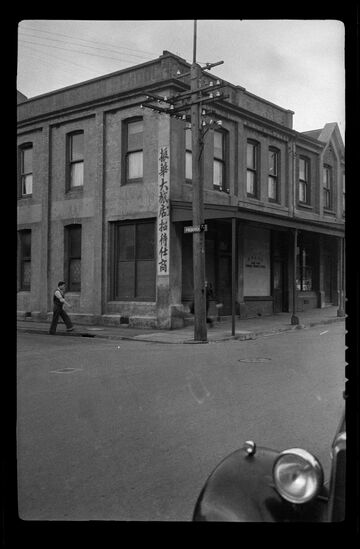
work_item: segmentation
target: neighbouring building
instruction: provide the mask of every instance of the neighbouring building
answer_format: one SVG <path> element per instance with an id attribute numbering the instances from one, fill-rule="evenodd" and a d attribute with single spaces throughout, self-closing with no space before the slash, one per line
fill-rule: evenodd
<path id="1" fill-rule="evenodd" d="M 186 122 L 141 106 L 148 92 L 169 96 L 189 90 L 189 77 L 179 78 L 177 72 L 188 73 L 190 66 L 184 59 L 166 51 L 155 60 L 33 98 L 18 95 L 18 318 L 47 319 L 52 309 L 52 296 L 59 280 L 66 280 L 73 321 L 80 323 L 174 328 L 184 325 L 193 296 L 192 235 L 184 233 L 184 227 L 192 224 L 191 133 Z M 206 134 L 203 155 L 204 190 L 206 279 L 212 284 L 216 300 L 222 304 L 221 315 L 232 314 L 232 266 L 235 261 L 236 312 L 241 318 L 291 311 L 295 297 L 297 315 L 306 309 L 338 304 L 340 315 L 344 313 L 344 270 L 345 178 L 344 146 L 337 123 L 327 123 L 324 128 L 299 133 L 292 128 L 293 113 L 252 94 L 244 88 L 225 82 L 227 98 L 214 103 L 212 107 L 223 126 Z M 206 73 L 207 82 L 217 80 L 213 74 Z M 235 257 L 232 252 L 234 233 L 236 237 Z"/>

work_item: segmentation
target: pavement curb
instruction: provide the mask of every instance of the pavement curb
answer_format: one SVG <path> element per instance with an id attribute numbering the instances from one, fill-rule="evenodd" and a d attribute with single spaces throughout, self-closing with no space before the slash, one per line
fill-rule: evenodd
<path id="1" fill-rule="evenodd" d="M 344 321 L 347 317 L 336 317 L 317 321 L 311 321 L 306 324 L 291 325 L 272 329 L 256 330 L 241 334 L 216 336 L 210 338 L 206 341 L 196 341 L 193 339 L 179 336 L 179 340 L 173 341 L 166 339 L 168 334 L 165 334 L 163 339 L 152 339 L 139 335 L 131 336 L 93 332 L 77 331 L 69 333 L 60 331 L 55 334 L 57 336 L 94 338 L 100 338 L 114 340 L 119 340 L 136 341 L 148 343 L 175 344 L 199 344 L 214 343 L 223 341 L 234 340 L 240 341 L 253 340 L 260 336 L 269 335 L 290 331 L 297 329 L 307 329 L 316 326 L 330 324 L 336 322 Z M 26 333 L 48 334 L 48 329 L 32 328 L 31 327 L 17 326 L 17 330 Z M 174 330 L 169 332 L 174 335 Z"/>

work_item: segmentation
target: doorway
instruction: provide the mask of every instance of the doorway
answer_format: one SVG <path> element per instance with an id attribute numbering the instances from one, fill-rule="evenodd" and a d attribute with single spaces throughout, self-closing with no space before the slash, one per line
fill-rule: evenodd
<path id="1" fill-rule="evenodd" d="M 284 311 L 285 303 L 284 287 L 285 271 L 285 262 L 280 259 L 275 259 L 273 263 L 273 309 L 274 313 L 279 313 Z"/>

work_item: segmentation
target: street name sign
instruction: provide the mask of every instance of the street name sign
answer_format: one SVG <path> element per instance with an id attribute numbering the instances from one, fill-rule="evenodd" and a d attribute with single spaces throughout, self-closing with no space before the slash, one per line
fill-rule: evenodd
<path id="1" fill-rule="evenodd" d="M 207 224 L 199 224 L 201 225 L 189 226 L 184 227 L 184 233 L 197 233 L 205 231 L 207 231 Z"/>

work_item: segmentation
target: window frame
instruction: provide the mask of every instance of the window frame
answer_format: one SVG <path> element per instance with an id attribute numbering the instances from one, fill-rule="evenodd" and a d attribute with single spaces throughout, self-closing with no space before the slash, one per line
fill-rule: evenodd
<path id="1" fill-rule="evenodd" d="M 280 151 L 277 147 L 270 146 L 268 150 L 268 185 L 267 189 L 268 201 L 274 203 L 279 203 L 280 201 L 280 157 Z M 270 172 L 270 153 L 274 153 L 275 157 L 275 173 L 273 176 Z M 275 198 L 270 197 L 269 186 L 270 181 L 275 182 Z"/>
<path id="2" fill-rule="evenodd" d="M 192 153 L 192 131 L 191 127 L 186 129 L 186 126 L 184 130 L 185 134 L 185 182 L 191 184 L 192 184 L 192 175 L 191 176 L 191 178 L 187 177 L 187 166 L 188 158 L 191 158 L 191 174 L 192 174 L 192 160 L 193 162 Z M 188 141 L 187 136 L 190 135 L 190 141 Z"/>
<path id="3" fill-rule="evenodd" d="M 23 229 L 18 231 L 20 252 L 19 257 L 19 291 L 31 291 L 31 257 L 32 233 L 31 229 Z M 28 285 L 24 283 L 24 267 L 25 263 L 30 263 L 30 281 Z M 25 245 L 24 240 L 27 235 L 31 241 L 28 244 L 30 251 L 29 255 L 24 254 L 24 249 Z"/>
<path id="4" fill-rule="evenodd" d="M 82 190 L 84 186 L 84 182 L 85 154 L 85 134 L 84 130 L 80 129 L 67 133 L 66 138 L 66 192 L 73 191 Z M 83 135 L 83 144 L 82 159 L 72 160 L 73 149 L 72 145 L 73 141 L 73 137 L 77 135 Z M 82 164 L 82 185 L 72 185 L 72 167 L 77 164 Z"/>
<path id="5" fill-rule="evenodd" d="M 20 145 L 18 149 L 19 151 L 19 174 L 18 195 L 22 198 L 31 197 L 33 193 L 33 151 L 34 147 L 32 142 L 28 142 Z M 25 151 L 29 151 L 30 149 L 32 153 L 31 162 L 31 172 L 24 172 L 24 157 Z M 25 178 L 31 174 L 31 193 L 24 192 Z"/>
<path id="6" fill-rule="evenodd" d="M 140 116 L 129 118 L 123 121 L 123 130 L 122 134 L 123 140 L 123 176 L 122 178 L 123 184 L 139 183 L 143 183 L 144 171 L 144 167 L 143 163 L 144 159 L 144 118 Z M 143 123 L 142 124 L 142 130 L 141 147 L 129 147 L 129 125 L 139 122 Z M 142 153 L 142 173 L 141 177 L 137 177 L 129 178 L 129 160 L 130 156 L 137 153 Z"/>
<path id="7" fill-rule="evenodd" d="M 311 174 L 310 167 L 310 158 L 306 156 L 301 155 L 299 156 L 298 177 L 298 203 L 305 205 L 310 205 L 311 189 L 310 180 Z M 305 179 L 300 177 L 301 173 L 300 164 L 303 160 L 305 166 L 304 173 Z M 300 189 L 302 185 L 303 187 L 305 196 L 305 200 L 300 199 Z"/>
<path id="8" fill-rule="evenodd" d="M 227 188 L 227 165 L 226 167 L 227 161 L 227 132 L 223 130 L 214 130 L 213 135 L 214 133 L 214 139 L 213 143 L 214 147 L 213 160 L 213 189 L 222 192 L 229 192 Z M 221 186 L 214 183 L 215 167 L 216 162 L 220 164 L 222 177 L 222 182 Z M 222 143 L 221 144 L 221 157 L 215 155 L 215 135 L 220 135 Z"/>
<path id="9" fill-rule="evenodd" d="M 82 255 L 81 251 L 82 247 L 82 225 L 78 223 L 73 224 L 65 225 L 64 230 L 65 231 L 64 238 L 64 254 L 65 264 L 64 268 L 66 283 L 68 291 L 75 293 L 81 293 L 81 279 Z M 73 261 L 80 261 L 80 283 L 74 283 L 71 276 L 71 265 Z M 79 253 L 73 253 L 72 248 L 72 244 L 71 240 L 75 230 L 79 231 L 80 235 L 79 240 L 81 241 L 78 243 Z"/>
<path id="10" fill-rule="evenodd" d="M 324 164 L 323 167 L 323 206 L 325 210 L 331 211 L 333 208 L 333 173 L 332 168 L 329 164 Z"/>
<path id="11" fill-rule="evenodd" d="M 111 263 L 112 263 L 111 270 L 112 275 L 111 290 L 111 299 L 115 301 L 135 301 L 156 302 L 156 261 L 157 257 L 156 240 L 156 220 L 153 218 L 146 219 L 111 222 L 111 238 L 112 242 Z M 151 223 L 153 227 L 153 252 L 151 258 L 145 258 L 137 257 L 137 252 L 139 247 L 138 240 L 138 226 Z M 139 262 L 145 261 L 152 263 L 153 273 L 153 286 L 151 295 L 145 296 L 138 295 L 138 286 L 137 286 Z M 118 286 L 118 269 L 119 265 L 122 261 L 133 264 L 132 272 L 134 278 L 133 280 L 132 295 L 128 296 L 119 295 Z M 119 239 L 119 229 L 124 226 L 133 227 L 134 235 L 134 244 L 133 259 L 128 259 L 120 260 Z"/>
<path id="12" fill-rule="evenodd" d="M 311 249 L 310 252 L 307 247 L 300 243 L 298 248 L 299 248 L 296 260 L 297 271 L 296 276 L 296 288 L 298 292 L 312 292 L 314 285 L 314 271 L 312 262 L 308 259 L 312 257 Z M 310 288 L 306 287 L 306 280 L 310 280 Z M 310 273 L 310 277 L 305 275 Z"/>
<path id="13" fill-rule="evenodd" d="M 246 144 L 246 193 L 247 197 L 252 198 L 258 199 L 259 195 L 259 173 L 260 151 L 260 143 L 253 139 L 247 139 Z M 248 191 L 248 174 L 252 173 L 254 177 L 254 193 Z M 253 161 L 254 167 L 249 167 L 248 162 L 248 147 L 250 144 L 253 148 Z"/>

